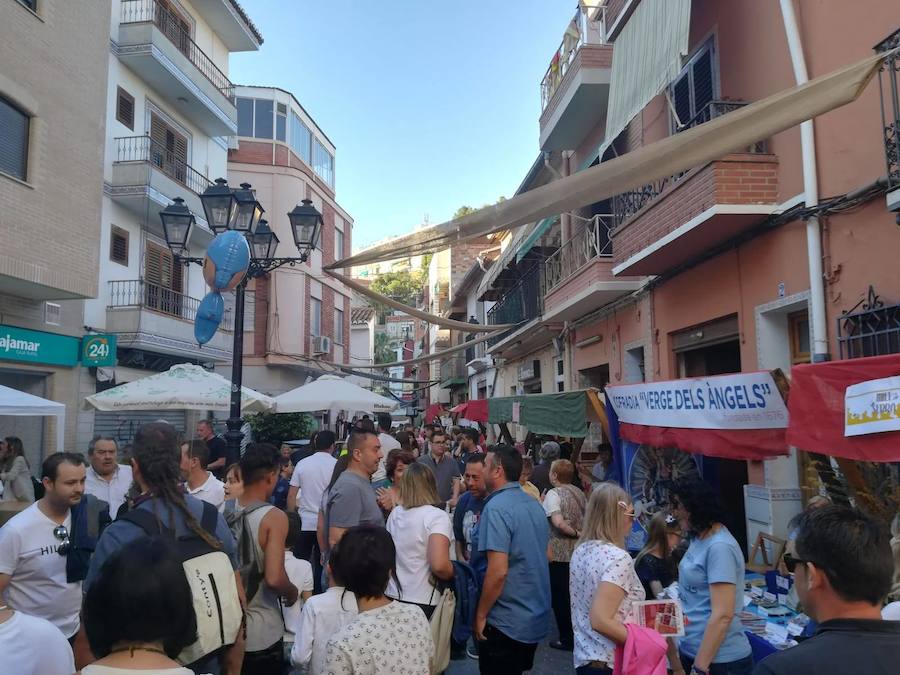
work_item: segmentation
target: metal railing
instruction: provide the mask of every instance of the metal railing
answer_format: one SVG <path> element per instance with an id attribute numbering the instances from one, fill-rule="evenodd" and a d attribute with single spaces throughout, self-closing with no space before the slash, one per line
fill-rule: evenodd
<path id="1" fill-rule="evenodd" d="M 153 310 L 186 321 L 191 321 L 195 319 L 200 300 L 157 284 L 138 279 L 139 280 L 114 280 L 109 282 L 109 294 L 108 309 L 121 308 L 143 308 Z M 232 331 L 234 326 L 234 318 L 230 308 L 226 308 L 223 320 L 220 326 L 221 330 Z"/>
<path id="2" fill-rule="evenodd" d="M 900 305 L 886 305 L 870 285 L 866 299 L 837 319 L 838 341 L 841 359 L 866 357 L 900 353 Z"/>
<path id="3" fill-rule="evenodd" d="M 601 8 L 601 14 L 599 19 L 595 21 L 590 20 L 579 4 L 579 8 L 566 30 L 562 42 L 552 57 L 551 62 L 541 82 L 541 110 L 543 111 L 549 103 L 561 82 L 572 65 L 579 50 L 585 44 L 606 44 L 606 7 Z"/>
<path id="4" fill-rule="evenodd" d="M 644 207 L 672 185 L 678 182 L 690 170 L 686 170 L 672 176 L 666 176 L 651 183 L 613 197 L 612 201 L 613 209 L 613 226 L 616 230 Z M 744 101 L 711 101 L 692 118 L 676 129 L 676 133 L 693 128 L 727 113 L 747 105 Z M 761 154 L 766 152 L 766 141 L 760 141 L 747 148 L 746 152 Z"/>
<path id="5" fill-rule="evenodd" d="M 228 78 L 190 37 L 189 31 L 185 29 L 184 21 L 158 0 L 124 0 L 121 4 L 121 23 L 126 24 L 152 22 L 182 54 L 231 102 L 235 103 L 234 85 Z"/>
<path id="6" fill-rule="evenodd" d="M 900 29 L 898 29 L 875 47 L 876 53 L 891 52 L 884 60 L 879 70 L 879 90 L 881 106 L 882 122 L 889 191 L 900 186 L 900 55 L 894 50 L 900 46 Z"/>
<path id="7" fill-rule="evenodd" d="M 543 299 L 541 277 L 542 267 L 541 263 L 536 263 L 524 274 L 517 284 L 504 294 L 502 298 L 487 312 L 487 325 L 495 325 L 511 323 L 522 323 L 539 317 L 543 311 Z M 492 346 L 505 337 L 506 333 L 487 342 L 488 346 Z"/>
<path id="8" fill-rule="evenodd" d="M 486 351 L 486 347 L 484 342 L 480 342 L 470 347 L 465 350 L 465 362 L 468 363 L 476 359 L 481 359 L 485 357 Z"/>
<path id="9" fill-rule="evenodd" d="M 584 230 L 567 241 L 555 252 L 544 261 L 543 286 L 544 296 L 572 276 L 585 264 L 597 257 L 611 257 L 613 253 L 611 234 L 613 214 L 597 214 L 587 221 Z"/>
<path id="10" fill-rule="evenodd" d="M 116 153 L 115 162 L 149 162 L 159 169 L 166 175 L 180 183 L 198 195 L 202 193 L 212 182 L 177 156 L 177 153 L 156 142 L 148 136 L 136 136 L 134 137 L 119 137 L 115 139 L 116 145 Z"/>
<path id="11" fill-rule="evenodd" d="M 460 380 L 465 381 L 467 377 L 467 370 L 465 364 L 465 360 L 461 357 L 452 357 L 441 362 L 440 371 L 440 380 L 442 385 L 451 381 L 455 381 Z"/>

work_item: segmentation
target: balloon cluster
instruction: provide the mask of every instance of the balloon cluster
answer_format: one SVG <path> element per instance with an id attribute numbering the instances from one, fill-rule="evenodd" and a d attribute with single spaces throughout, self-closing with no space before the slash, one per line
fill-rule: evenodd
<path id="1" fill-rule="evenodd" d="M 204 279 L 212 290 L 201 300 L 196 314 L 194 330 L 195 338 L 200 345 L 207 343 L 215 334 L 224 316 L 224 300 L 221 293 L 235 288 L 243 279 L 248 269 L 250 261 L 250 249 L 245 237 L 237 231 L 228 230 L 217 235 L 208 248 L 203 266 Z"/>

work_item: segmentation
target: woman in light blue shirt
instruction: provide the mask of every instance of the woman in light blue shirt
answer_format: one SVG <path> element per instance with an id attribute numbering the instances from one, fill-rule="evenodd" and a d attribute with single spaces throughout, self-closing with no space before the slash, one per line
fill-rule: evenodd
<path id="1" fill-rule="evenodd" d="M 694 675 L 749 675 L 753 668 L 750 645 L 738 618 L 743 605 L 744 579 L 744 557 L 739 545 L 723 523 L 724 511 L 716 495 L 707 483 L 694 478 L 675 482 L 670 492 L 672 510 L 684 530 L 691 533 L 690 545 L 679 566 L 679 593 L 686 620 L 685 636 L 680 643 L 680 655 L 685 671 Z"/>

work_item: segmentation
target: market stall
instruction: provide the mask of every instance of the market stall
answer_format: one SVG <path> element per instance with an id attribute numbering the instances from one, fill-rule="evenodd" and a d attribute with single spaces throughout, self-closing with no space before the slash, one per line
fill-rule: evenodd
<path id="1" fill-rule="evenodd" d="M 66 412 L 64 404 L 49 400 L 8 387 L 0 385 L 0 416 L 50 416 L 56 418 L 56 449 L 64 450 L 65 411 Z"/>
<path id="2" fill-rule="evenodd" d="M 322 375 L 316 380 L 275 397 L 275 413 L 332 411 L 367 412 L 391 412 L 399 406 L 399 402 L 363 388 L 342 377 L 331 375 Z"/>

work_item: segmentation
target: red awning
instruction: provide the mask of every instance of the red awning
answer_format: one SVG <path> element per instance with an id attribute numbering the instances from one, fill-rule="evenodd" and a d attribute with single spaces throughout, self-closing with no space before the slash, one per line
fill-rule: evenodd
<path id="1" fill-rule="evenodd" d="M 480 422 L 484 424 L 488 424 L 488 400 L 476 399 L 459 404 L 449 411 L 454 414 L 458 414 L 463 418 L 476 422 Z"/>
<path id="2" fill-rule="evenodd" d="M 848 386 L 862 382 L 900 375 L 900 354 L 795 366 L 791 370 L 791 386 L 788 406 L 790 423 L 787 432 L 787 440 L 789 444 L 803 450 L 856 460 L 886 462 L 900 461 L 900 432 L 887 432 L 845 438 L 845 391 Z"/>
<path id="3" fill-rule="evenodd" d="M 439 418 L 446 414 L 446 409 L 441 405 L 437 403 L 429 405 L 424 414 L 424 424 L 432 424 L 435 418 Z"/>
<path id="4" fill-rule="evenodd" d="M 621 437 L 638 444 L 646 444 L 655 447 L 674 447 L 684 451 L 714 457 L 742 460 L 763 460 L 789 454 L 785 436 L 785 429 L 731 430 L 707 429 L 693 429 L 649 426 L 621 423 L 619 431 Z"/>

